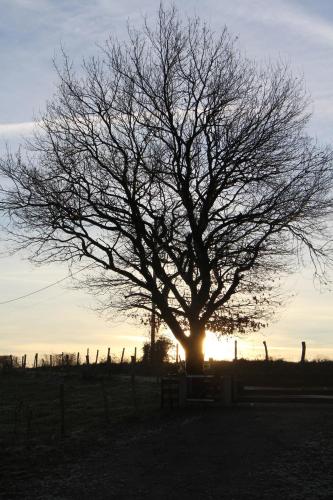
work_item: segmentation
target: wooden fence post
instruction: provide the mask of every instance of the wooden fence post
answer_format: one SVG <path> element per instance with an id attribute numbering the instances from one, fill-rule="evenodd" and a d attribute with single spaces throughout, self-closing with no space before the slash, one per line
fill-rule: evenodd
<path id="1" fill-rule="evenodd" d="M 107 360 L 107 364 L 110 364 L 111 362 L 110 347 L 108 347 Z"/>
<path id="2" fill-rule="evenodd" d="M 99 351 L 98 349 L 96 353 L 95 363 L 97 366 L 98 361 Z"/>
<path id="3" fill-rule="evenodd" d="M 135 346 L 134 353 L 134 362 L 136 363 L 137 352 L 137 348 Z"/>
<path id="4" fill-rule="evenodd" d="M 301 359 L 301 363 L 304 363 L 305 362 L 306 348 L 306 342 L 304 341 L 302 341 L 302 350 Z"/>
<path id="5" fill-rule="evenodd" d="M 52 355 L 49 356 L 50 360 L 50 367 L 54 366 L 53 365 L 53 360 Z"/>
<path id="6" fill-rule="evenodd" d="M 237 340 L 235 340 L 234 343 L 234 361 L 237 361 L 238 357 L 237 359 L 237 353 L 238 355 L 237 350 Z"/>
<path id="7" fill-rule="evenodd" d="M 30 405 L 28 405 L 26 411 L 26 441 L 29 441 L 31 437 L 32 423 L 32 409 Z"/>
<path id="8" fill-rule="evenodd" d="M 178 396 L 179 394 L 179 399 L 178 403 L 180 408 L 182 408 L 186 406 L 187 392 L 187 380 L 186 375 L 184 375 L 179 378 L 179 391 Z"/>
<path id="9" fill-rule="evenodd" d="M 125 348 L 123 348 L 122 351 L 121 359 L 120 363 L 122 364 L 123 362 L 125 350 Z"/>
<path id="10" fill-rule="evenodd" d="M 14 440 L 15 440 L 19 431 L 19 427 L 21 416 L 21 415 L 23 404 L 22 400 L 18 401 L 14 409 L 13 428 L 13 434 Z"/>
<path id="11" fill-rule="evenodd" d="M 107 425 L 108 424 L 110 423 L 109 410 L 109 405 L 108 398 L 106 390 L 104 381 L 101 382 L 104 409 L 104 414 Z"/>
<path id="12" fill-rule="evenodd" d="M 35 354 L 34 364 L 34 368 L 37 368 L 38 366 L 38 353 Z"/>
<path id="13" fill-rule="evenodd" d="M 263 341 L 263 343 L 265 350 L 265 361 L 269 361 L 268 350 L 267 346 L 266 341 Z"/>
<path id="14" fill-rule="evenodd" d="M 80 354 L 81 353 L 77 352 L 77 356 L 76 363 L 77 367 L 80 363 Z"/>
<path id="15" fill-rule="evenodd" d="M 27 356 L 25 353 L 24 358 L 24 368 L 26 368 L 26 362 Z"/>
<path id="16" fill-rule="evenodd" d="M 232 377 L 232 402 L 235 403 L 237 402 L 238 398 L 238 382 L 236 378 Z"/>
<path id="17" fill-rule="evenodd" d="M 132 392 L 133 404 L 136 411 L 137 407 L 137 399 L 136 390 L 135 373 L 135 369 L 136 361 L 135 356 L 131 356 L 131 386 Z"/>
<path id="18" fill-rule="evenodd" d="M 90 361 L 89 360 L 89 348 L 87 348 L 86 361 L 86 363 L 88 366 Z"/>
<path id="19" fill-rule="evenodd" d="M 64 354 L 62 351 L 61 356 L 61 366 L 65 365 L 64 364 Z"/>
<path id="20" fill-rule="evenodd" d="M 60 385 L 60 390 L 59 394 L 60 400 L 60 420 L 61 418 L 60 427 L 60 431 L 61 437 L 64 437 L 65 433 L 65 408 L 64 389 L 64 384 L 63 381 Z"/>
<path id="21" fill-rule="evenodd" d="M 232 402 L 232 380 L 230 376 L 223 376 L 221 380 L 221 386 L 222 390 L 221 399 L 222 406 L 227 407 L 231 406 Z"/>

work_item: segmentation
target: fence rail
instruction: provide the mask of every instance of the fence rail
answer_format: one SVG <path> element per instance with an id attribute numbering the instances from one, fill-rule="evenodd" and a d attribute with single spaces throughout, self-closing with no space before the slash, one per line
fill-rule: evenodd
<path id="1" fill-rule="evenodd" d="M 289 403 L 293 402 L 298 403 L 304 402 L 305 403 L 329 403 L 333 404 L 333 387 L 277 387 L 243 386 L 238 393 L 237 399 L 237 403 L 282 403 L 284 402 Z"/>
<path id="2" fill-rule="evenodd" d="M 229 406 L 247 403 L 325 403 L 333 404 L 333 387 L 280 387 L 258 386 L 248 386 L 240 384 L 234 377 L 222 376 L 184 376 L 180 377 L 166 377 L 161 379 L 161 407 L 166 408 L 183 407 L 195 404 L 209 404 L 221 406 Z"/>

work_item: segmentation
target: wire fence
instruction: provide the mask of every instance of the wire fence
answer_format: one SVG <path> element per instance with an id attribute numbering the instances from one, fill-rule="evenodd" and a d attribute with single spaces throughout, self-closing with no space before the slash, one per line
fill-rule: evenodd
<path id="1" fill-rule="evenodd" d="M 148 377 L 137 375 L 134 369 L 125 375 L 109 374 L 105 370 L 82 367 L 78 369 L 27 370 L 22 377 L 19 371 L 14 371 L 0 378 L 0 445 L 4 446 L 13 444 L 44 443 L 54 442 L 67 436 L 79 438 L 92 433 L 98 433 L 101 429 L 105 432 L 114 425 L 125 421 L 129 418 L 137 417 L 160 408 L 160 384 L 156 377 Z"/>

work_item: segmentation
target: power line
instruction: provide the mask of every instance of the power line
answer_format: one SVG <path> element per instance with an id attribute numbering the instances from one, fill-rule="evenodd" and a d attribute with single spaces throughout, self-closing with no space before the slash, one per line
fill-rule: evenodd
<path id="1" fill-rule="evenodd" d="M 0 301 L 0 305 L 4 305 L 13 302 L 23 299 L 43 291 L 56 285 L 79 273 L 88 268 L 92 266 L 92 264 L 88 264 L 90 265 L 84 267 L 77 271 L 69 274 L 63 278 L 52 283 L 39 289 L 33 291 L 21 296 L 1 302 Z"/>

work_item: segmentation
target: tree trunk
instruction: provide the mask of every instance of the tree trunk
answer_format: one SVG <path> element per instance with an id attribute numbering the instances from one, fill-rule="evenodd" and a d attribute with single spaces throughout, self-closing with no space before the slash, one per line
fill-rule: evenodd
<path id="1" fill-rule="evenodd" d="M 198 333 L 192 333 L 188 339 L 187 346 L 185 347 L 186 361 L 186 373 L 189 375 L 196 375 L 203 374 L 204 364 L 204 360 L 203 343 L 205 338 L 205 334 L 204 329 Z"/>

